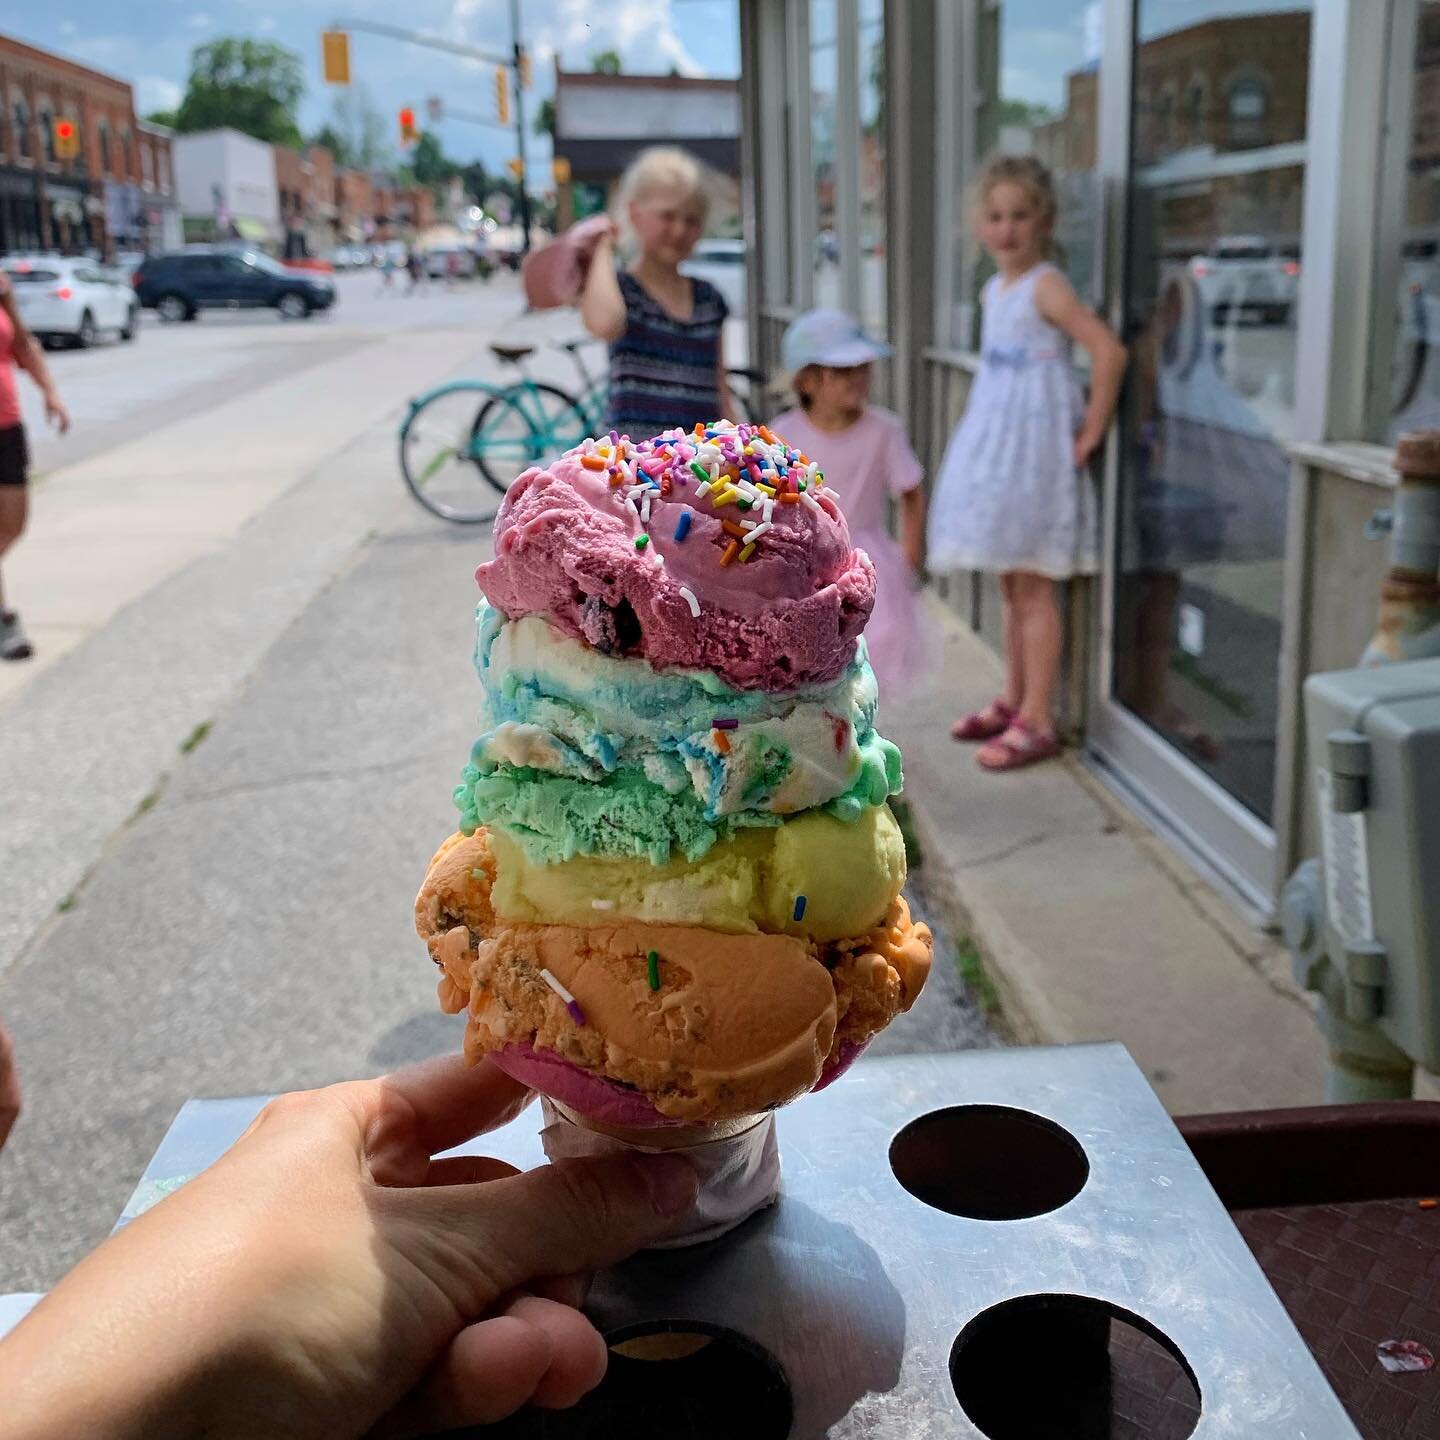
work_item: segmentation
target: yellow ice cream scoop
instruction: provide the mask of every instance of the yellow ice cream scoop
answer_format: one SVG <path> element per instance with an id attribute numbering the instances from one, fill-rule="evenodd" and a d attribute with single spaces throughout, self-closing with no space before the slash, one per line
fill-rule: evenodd
<path id="1" fill-rule="evenodd" d="M 517 844 L 498 828 L 490 834 L 497 870 L 491 899 L 496 915 L 513 922 L 591 926 L 623 919 L 704 927 L 720 931 L 784 933 L 824 943 L 862 934 L 879 924 L 905 881 L 905 848 L 899 827 L 887 805 L 871 807 L 853 822 L 810 810 L 775 828 L 745 831 L 717 844 L 696 863 L 677 857 L 657 866 L 642 858 L 580 857 L 557 863 L 532 865 Z"/>

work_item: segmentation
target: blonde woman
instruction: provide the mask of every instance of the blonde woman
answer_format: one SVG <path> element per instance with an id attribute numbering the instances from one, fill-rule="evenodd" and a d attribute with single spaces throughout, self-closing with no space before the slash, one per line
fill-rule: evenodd
<path id="1" fill-rule="evenodd" d="M 615 248 L 619 227 L 613 224 L 595 247 L 581 300 L 581 317 L 588 331 L 610 346 L 609 428 L 639 440 L 676 425 L 689 429 L 696 423 L 733 415 L 725 377 L 722 337 L 728 310 L 722 295 L 707 282 L 682 275 L 678 267 L 691 253 L 704 230 L 709 204 L 704 170 L 692 156 L 676 148 L 656 147 L 639 154 L 626 171 L 620 186 L 620 209 L 638 246 L 638 257 L 625 269 L 617 268 Z"/>

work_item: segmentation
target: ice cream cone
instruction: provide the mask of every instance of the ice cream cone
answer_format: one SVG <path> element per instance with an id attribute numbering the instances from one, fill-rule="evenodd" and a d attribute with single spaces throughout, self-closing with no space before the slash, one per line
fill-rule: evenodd
<path id="1" fill-rule="evenodd" d="M 678 1248 L 718 1238 L 776 1200 L 779 1190 L 780 1170 L 773 1111 L 714 1123 L 646 1129 L 627 1129 L 603 1124 L 542 1096 L 542 1110 L 545 1121 L 541 1136 L 547 1156 L 554 1160 L 614 1154 L 626 1151 L 681 1153 L 695 1166 L 700 1184 L 697 1201 L 684 1230 L 657 1248 Z"/>

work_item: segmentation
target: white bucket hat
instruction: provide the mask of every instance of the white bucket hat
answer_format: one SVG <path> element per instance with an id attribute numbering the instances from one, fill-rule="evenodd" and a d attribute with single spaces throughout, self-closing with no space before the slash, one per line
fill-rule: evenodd
<path id="1" fill-rule="evenodd" d="M 781 360 L 785 371 L 792 375 L 810 364 L 843 368 L 855 367 L 891 355 L 891 347 L 868 337 L 853 317 L 837 309 L 817 309 L 805 313 L 787 327 L 781 342 Z"/>

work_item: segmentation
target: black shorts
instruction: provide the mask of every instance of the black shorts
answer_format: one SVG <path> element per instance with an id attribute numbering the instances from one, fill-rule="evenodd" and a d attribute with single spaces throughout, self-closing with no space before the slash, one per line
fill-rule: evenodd
<path id="1" fill-rule="evenodd" d="M 0 486 L 23 486 L 27 483 L 29 458 L 27 442 L 23 424 L 0 429 Z"/>

